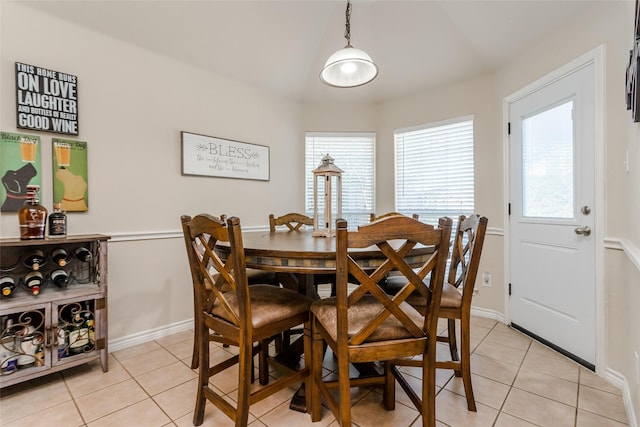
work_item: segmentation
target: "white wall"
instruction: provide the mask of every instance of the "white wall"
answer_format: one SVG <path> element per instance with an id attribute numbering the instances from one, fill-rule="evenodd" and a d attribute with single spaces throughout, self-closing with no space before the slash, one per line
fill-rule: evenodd
<path id="1" fill-rule="evenodd" d="M 88 213 L 68 213 L 69 234 L 100 233 L 117 236 L 109 245 L 109 336 L 111 340 L 192 318 L 192 292 L 183 241 L 179 239 L 180 215 L 207 212 L 240 216 L 244 226 L 267 226 L 269 214 L 303 209 L 304 136 L 298 106 L 288 101 L 149 52 L 41 13 L 15 2 L 0 2 L 0 88 L 0 127 L 2 131 L 17 132 L 15 117 L 15 62 L 22 62 L 72 74 L 78 77 L 80 135 L 76 139 L 88 142 L 90 204 Z M 180 170 L 180 130 L 271 146 L 271 178 L 269 182 L 182 176 Z M 42 143 L 42 204 L 52 210 L 51 137 L 64 137 L 51 133 L 20 131 L 40 135 Z M 1 237 L 18 237 L 17 214 L 3 213 L 0 218 Z M 159 235 L 174 238 L 146 240 Z M 30 31 L 24 31 L 26 22 Z"/>

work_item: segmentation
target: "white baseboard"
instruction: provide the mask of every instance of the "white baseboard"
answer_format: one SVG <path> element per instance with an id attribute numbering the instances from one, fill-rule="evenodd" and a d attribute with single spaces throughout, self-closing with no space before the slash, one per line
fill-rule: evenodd
<path id="1" fill-rule="evenodd" d="M 113 352 L 167 336 L 188 330 L 193 330 L 194 326 L 193 319 L 188 319 L 183 321 L 144 331 L 116 339 L 110 340 L 108 344 L 109 348 L 109 352 Z"/>
<path id="2" fill-rule="evenodd" d="M 629 426 L 632 427 L 638 427 L 638 421 L 632 399 L 628 381 L 624 375 L 612 369 L 608 368 L 605 371 L 604 377 L 615 386 L 621 389 Z"/>
<path id="3" fill-rule="evenodd" d="M 475 307 L 471 306 L 471 315 L 492 319 L 497 321 L 501 323 L 505 323 L 505 319 L 504 314 L 491 309 L 487 309 L 479 307 Z"/>

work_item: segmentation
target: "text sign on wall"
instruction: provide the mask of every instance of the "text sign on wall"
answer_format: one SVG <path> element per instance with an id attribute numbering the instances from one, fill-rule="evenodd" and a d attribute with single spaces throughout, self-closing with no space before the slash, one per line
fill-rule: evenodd
<path id="1" fill-rule="evenodd" d="M 190 133 L 182 131 L 182 174 L 258 180 L 269 181 L 269 147 Z"/>
<path id="2" fill-rule="evenodd" d="M 78 84 L 76 76 L 31 65 L 16 62 L 17 128 L 40 130 L 64 134 L 78 135 Z"/>

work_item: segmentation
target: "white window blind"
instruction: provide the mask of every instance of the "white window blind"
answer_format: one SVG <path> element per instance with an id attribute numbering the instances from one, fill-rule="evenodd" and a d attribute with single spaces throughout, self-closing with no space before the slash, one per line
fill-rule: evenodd
<path id="1" fill-rule="evenodd" d="M 313 170 L 319 166 L 323 157 L 328 153 L 333 157 L 336 165 L 344 171 L 342 178 L 342 217 L 347 220 L 350 229 L 368 222 L 370 213 L 375 211 L 374 201 L 375 187 L 375 157 L 375 133 L 325 133 L 307 132 L 305 140 L 305 211 L 308 216 L 313 216 Z M 323 198 L 319 198 L 321 203 Z"/>
<path id="2" fill-rule="evenodd" d="M 455 222 L 460 214 L 467 215 L 474 212 L 474 168 L 473 145 L 473 117 L 466 117 L 448 121 L 429 124 L 409 129 L 395 131 L 395 142 L 396 210 L 407 215 L 418 213 L 421 221 L 437 225 L 438 218 L 448 215 Z"/>

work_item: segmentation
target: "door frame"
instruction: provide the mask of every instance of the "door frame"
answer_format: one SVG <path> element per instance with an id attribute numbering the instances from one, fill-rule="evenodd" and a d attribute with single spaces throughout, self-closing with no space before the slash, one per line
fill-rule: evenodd
<path id="1" fill-rule="evenodd" d="M 594 114 L 595 185 L 594 222 L 595 266 L 594 264 L 595 282 L 596 365 L 596 373 L 603 376 L 606 365 L 606 354 L 605 347 L 606 341 L 604 271 L 604 231 L 606 210 L 605 203 L 605 175 L 606 155 L 604 135 L 604 114 L 605 98 L 604 93 L 605 71 L 605 46 L 601 45 L 535 81 L 507 96 L 503 100 L 503 160 L 504 186 L 503 190 L 504 208 L 504 271 L 505 283 L 504 290 L 505 312 L 505 323 L 511 324 L 509 285 L 511 281 L 511 262 L 509 205 L 511 184 L 510 179 L 510 150 L 508 129 L 510 105 L 515 102 L 589 64 L 593 64 L 595 73 Z"/>

